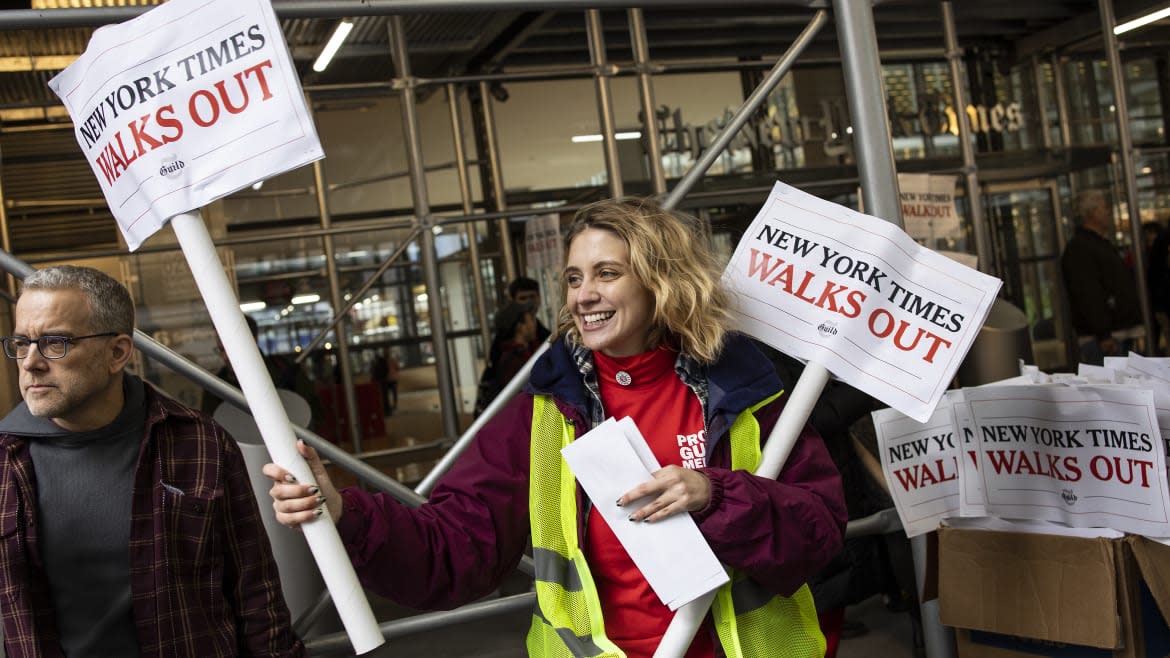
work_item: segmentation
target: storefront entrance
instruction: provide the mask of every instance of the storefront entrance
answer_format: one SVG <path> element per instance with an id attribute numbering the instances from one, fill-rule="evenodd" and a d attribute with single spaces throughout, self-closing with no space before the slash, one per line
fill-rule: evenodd
<path id="1" fill-rule="evenodd" d="M 1061 219 L 1060 197 L 1056 180 L 1034 180 L 986 185 L 984 203 L 994 249 L 994 270 L 1004 281 L 1002 296 L 1022 310 L 1027 316 L 1036 365 L 1046 371 L 1067 369 L 1074 361 L 1070 359 L 1070 347 L 1075 346 L 1075 340 L 1069 340 L 1071 331 L 1067 323 L 1067 306 L 1060 269 L 1060 257 L 1066 237 Z"/>

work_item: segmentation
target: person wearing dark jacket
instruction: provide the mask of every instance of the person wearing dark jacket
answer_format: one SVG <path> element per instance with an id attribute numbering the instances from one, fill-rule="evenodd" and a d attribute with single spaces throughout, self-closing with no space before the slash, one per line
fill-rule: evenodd
<path id="1" fill-rule="evenodd" d="M 598 506 L 627 506 L 632 523 L 655 523 L 676 514 L 690 514 L 719 560 L 732 569 L 732 582 L 719 589 L 714 604 L 686 654 L 687 658 L 810 658 L 824 656 L 825 643 L 806 581 L 841 549 L 846 513 L 839 477 L 817 432 L 805 425 L 777 480 L 755 476 L 760 447 L 787 402 L 774 369 L 749 339 L 728 331 L 728 292 L 720 287 L 720 271 L 696 220 L 670 212 L 642 199 L 601 201 L 581 209 L 568 231 L 558 338 L 534 366 L 527 388 L 489 422 L 421 507 L 411 509 L 386 496 L 353 489 L 336 492 L 314 451 L 299 443 L 317 482 L 298 483 L 280 465 L 266 465 L 278 521 L 292 527 L 325 516 L 333 520 L 364 585 L 408 607 L 451 608 L 488 594 L 515 568 L 530 536 L 534 550 L 537 601 L 526 643 L 530 656 L 651 656 L 672 618 L 598 513 Z M 587 500 L 559 455 L 561 448 L 609 417 L 634 419 L 663 468 L 616 500 Z"/>
<path id="2" fill-rule="evenodd" d="M 1066 246 L 1061 259 L 1063 277 L 1069 301 L 1073 327 L 1078 335 L 1082 359 L 1086 363 L 1101 365 L 1105 356 L 1118 356 L 1126 354 L 1143 321 L 1134 278 L 1107 235 L 1111 225 L 1109 206 L 1102 190 L 1086 190 L 1077 195 L 1074 204 L 1075 233 Z"/>
<path id="3" fill-rule="evenodd" d="M 17 361 L 22 402 L 0 422 L 0 596 L 6 655 L 10 658 L 67 656 L 218 657 L 255 656 L 303 657 L 305 648 L 293 633 L 272 552 L 240 449 L 224 429 L 209 418 L 172 400 L 123 370 L 133 353 L 134 307 L 128 291 L 112 278 L 92 268 L 60 266 L 37 271 L 26 278 L 14 314 L 15 334 L 0 338 L 6 356 Z"/>
<path id="4" fill-rule="evenodd" d="M 1151 352 L 1159 356 L 1165 356 L 1162 345 L 1164 340 L 1170 340 L 1170 280 L 1170 233 L 1159 222 L 1151 221 L 1143 224 L 1143 234 L 1146 244 L 1145 261 L 1148 297 L 1153 315 L 1155 335 L 1150 341 Z"/>

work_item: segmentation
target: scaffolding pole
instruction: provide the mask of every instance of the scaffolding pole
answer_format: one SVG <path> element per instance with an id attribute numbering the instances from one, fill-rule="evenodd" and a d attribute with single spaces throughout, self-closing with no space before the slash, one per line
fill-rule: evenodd
<path id="1" fill-rule="evenodd" d="M 435 237 L 437 227 L 433 224 L 425 176 L 415 90 L 413 86 L 405 31 L 401 16 L 391 16 L 388 24 L 389 38 L 397 78 L 403 87 L 401 95 L 403 130 L 416 217 L 421 229 L 421 259 L 428 297 L 427 303 L 443 425 L 445 435 L 452 438 L 459 435 L 458 414 L 446 333 L 446 321 L 438 270 Z"/>

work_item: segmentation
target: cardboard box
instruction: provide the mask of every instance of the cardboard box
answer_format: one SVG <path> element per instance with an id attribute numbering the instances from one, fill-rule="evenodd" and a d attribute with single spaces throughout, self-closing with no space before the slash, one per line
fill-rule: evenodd
<path id="1" fill-rule="evenodd" d="M 1170 628 L 1166 624 L 1166 612 L 1170 610 L 1170 548 L 1136 536 L 1123 539 L 1081 538 L 985 530 L 943 528 L 939 530 L 938 583 L 941 623 L 960 629 L 956 634 L 960 658 L 1033 658 L 1037 656 L 1089 658 L 1143 658 L 1148 655 L 1162 657 L 1168 653 L 1147 653 L 1170 644 Z"/>

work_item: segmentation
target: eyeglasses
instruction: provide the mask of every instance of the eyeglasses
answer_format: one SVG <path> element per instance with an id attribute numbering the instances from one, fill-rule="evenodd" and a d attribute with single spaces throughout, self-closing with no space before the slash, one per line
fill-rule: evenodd
<path id="1" fill-rule="evenodd" d="M 55 335 L 43 335 L 36 339 L 20 335 L 7 336 L 0 338 L 6 356 L 11 359 L 22 359 L 26 358 L 32 345 L 36 345 L 41 356 L 47 359 L 60 359 L 67 355 L 69 343 L 91 338 L 118 336 L 119 332 L 106 332 L 95 334 L 75 337 Z"/>

